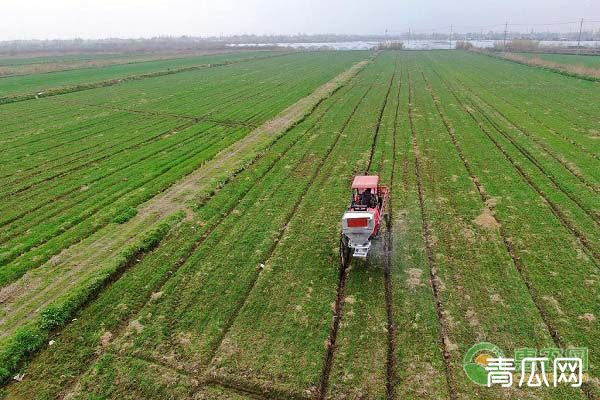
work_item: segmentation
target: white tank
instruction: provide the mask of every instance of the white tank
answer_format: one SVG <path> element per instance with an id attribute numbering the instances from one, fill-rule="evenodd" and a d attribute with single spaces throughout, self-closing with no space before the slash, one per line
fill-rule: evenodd
<path id="1" fill-rule="evenodd" d="M 348 241 L 348 245 L 353 251 L 353 257 L 366 258 L 369 249 L 371 245 L 370 239 L 375 229 L 375 213 L 372 211 L 355 211 L 346 211 L 342 218 L 342 232 Z"/>

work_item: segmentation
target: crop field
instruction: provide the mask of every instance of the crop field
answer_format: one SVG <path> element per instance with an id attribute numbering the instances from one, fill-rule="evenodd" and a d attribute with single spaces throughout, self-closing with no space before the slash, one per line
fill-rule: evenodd
<path id="1" fill-rule="evenodd" d="M 1 399 L 252 399 L 600 399 L 600 84 L 482 55 L 458 51 L 358 51 L 214 55 L 206 67 L 153 76 L 0 105 L 0 161 L 0 357 Z M 467 350 L 480 341 L 494 343 L 509 356 L 519 349 L 588 349 L 589 363 L 582 386 L 488 388 L 472 382 L 463 369 Z M 377 174 L 391 190 L 387 221 L 367 259 L 340 266 L 338 251 L 340 218 L 348 203 L 353 175 Z M 73 83 L 44 82 L 41 75 L 37 84 L 59 88 Z M 104 80 L 89 68 L 89 80 Z"/>
<path id="2" fill-rule="evenodd" d="M 64 54 L 66 55 L 40 56 L 12 56 L 0 55 L 0 77 L 20 75 L 29 75 L 77 69 L 107 67 L 105 66 L 139 63 L 143 63 L 162 60 L 171 61 L 178 59 L 176 64 L 168 63 L 171 65 L 179 68 L 184 64 L 191 60 L 192 64 L 200 60 L 199 56 L 222 53 L 226 51 L 210 51 L 185 52 L 166 52 L 150 53 L 146 52 L 116 53 Z M 161 63 L 153 65 L 160 67 Z"/>
<path id="3" fill-rule="evenodd" d="M 93 83 L 149 74 L 165 74 L 174 69 L 192 69 L 202 67 L 207 65 L 265 56 L 265 54 L 254 54 L 247 52 L 230 53 L 162 60 L 156 60 L 141 62 L 130 61 L 126 63 L 105 66 L 97 68 L 82 68 L 67 70 L 52 71 L 45 73 L 18 74 L 13 76 L 0 76 L 0 100 L 7 100 L 27 94 L 34 94 L 40 97 L 48 90 L 65 87 L 74 87 Z"/>

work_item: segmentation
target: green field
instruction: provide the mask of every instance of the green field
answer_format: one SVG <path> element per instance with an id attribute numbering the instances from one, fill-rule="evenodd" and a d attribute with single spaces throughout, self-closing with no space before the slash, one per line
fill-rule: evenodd
<path id="1" fill-rule="evenodd" d="M 105 66 L 98 68 L 81 68 L 72 70 L 58 71 L 36 74 L 0 77 L 0 99 L 8 97 L 33 93 L 42 95 L 45 91 L 67 86 L 74 86 L 96 82 L 154 73 L 164 72 L 175 69 L 201 67 L 210 64 L 215 64 L 242 60 L 254 57 L 264 57 L 264 54 L 255 54 L 247 52 L 233 52 L 235 53 L 201 56 L 141 62 L 132 62 Z"/>
<path id="2" fill-rule="evenodd" d="M 356 52 L 218 55 L 221 65 L 128 81 L 109 86 L 1 105 L 0 250 L 0 398 L 15 399 L 189 399 L 301 398 L 360 399 L 597 399 L 600 395 L 600 141 L 599 84 L 507 61 L 461 51 Z M 589 368 L 582 388 L 489 388 L 472 383 L 463 370 L 463 356 L 477 342 L 492 342 L 511 356 L 517 349 L 588 348 Z M 378 174 L 391 189 L 390 218 L 366 262 L 355 261 L 341 269 L 338 258 L 339 222 L 349 198 L 349 186 L 354 174 Z M 61 83 L 38 76 L 36 85 L 70 85 L 82 76 L 75 74 Z M 89 69 L 89 80 L 102 80 L 99 70 Z M 27 93 L 29 86 L 14 85 L 16 93 Z"/>

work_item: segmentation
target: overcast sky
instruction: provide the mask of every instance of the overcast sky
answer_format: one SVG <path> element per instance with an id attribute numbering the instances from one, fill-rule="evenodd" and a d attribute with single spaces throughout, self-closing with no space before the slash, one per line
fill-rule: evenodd
<path id="1" fill-rule="evenodd" d="M 423 31 L 437 28 L 441 31 L 450 24 L 457 26 L 456 31 L 465 31 L 464 26 L 474 26 L 500 24 L 507 21 L 517 24 L 536 24 L 578 20 L 582 17 L 591 20 L 600 21 L 600 0 L 351 0 L 243 0 L 101 0 L 0 0 L 0 40 L 62 38 L 150 37 L 162 35 L 185 35 L 198 36 L 252 33 L 256 34 L 339 33 L 377 34 L 389 30 L 404 30 L 408 28 Z M 562 26 L 561 30 L 577 29 L 576 24 Z M 549 30 L 547 26 L 537 26 L 538 30 Z M 600 23 L 589 24 L 597 29 Z M 561 26 L 554 26 L 557 31 Z"/>

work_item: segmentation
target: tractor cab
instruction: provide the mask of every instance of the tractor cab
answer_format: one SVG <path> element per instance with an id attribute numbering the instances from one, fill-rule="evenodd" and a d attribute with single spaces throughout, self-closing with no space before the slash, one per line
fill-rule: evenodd
<path id="1" fill-rule="evenodd" d="M 340 252 L 342 263 L 346 263 L 350 256 L 365 259 L 371 246 L 371 239 L 377 236 L 380 229 L 382 216 L 384 213 L 389 192 L 388 188 L 379 184 L 379 176 L 355 176 L 351 187 L 352 191 L 352 197 L 350 205 L 344 214 L 342 220 L 342 230 L 340 246 Z"/>

